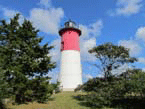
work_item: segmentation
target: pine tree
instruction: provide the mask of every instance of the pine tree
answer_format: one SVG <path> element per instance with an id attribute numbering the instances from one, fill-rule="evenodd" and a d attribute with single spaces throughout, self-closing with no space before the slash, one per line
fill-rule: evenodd
<path id="1" fill-rule="evenodd" d="M 17 15 L 10 19 L 10 23 L 8 23 L 4 20 L 0 20 L 0 54 L 0 67 L 2 70 L 1 69 L 0 73 L 4 74 L 5 79 L 4 80 L 9 83 L 9 84 L 13 89 L 11 94 L 15 94 L 19 102 L 21 98 L 23 102 L 24 100 L 24 95 L 27 90 L 27 85 L 29 84 L 30 80 L 29 78 L 33 78 L 37 75 L 40 79 L 45 76 L 48 72 L 54 68 L 55 68 L 55 63 L 51 63 L 51 58 L 48 54 L 50 49 L 54 47 L 52 46 L 48 46 L 48 44 L 40 45 L 40 44 L 43 39 L 43 37 L 38 36 L 39 30 L 35 29 L 30 21 L 25 19 L 21 26 L 18 21 L 19 19 L 20 14 L 15 14 Z M 28 89 L 31 90 L 33 89 Z"/>

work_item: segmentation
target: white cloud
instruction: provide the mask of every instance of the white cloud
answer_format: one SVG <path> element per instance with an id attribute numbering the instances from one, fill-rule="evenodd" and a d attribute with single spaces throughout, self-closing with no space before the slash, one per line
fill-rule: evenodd
<path id="1" fill-rule="evenodd" d="M 80 24 L 79 27 L 82 32 L 81 39 L 89 39 L 91 37 L 96 37 L 101 34 L 101 29 L 103 28 L 103 24 L 102 20 L 97 20 L 97 21 L 87 26 Z"/>
<path id="2" fill-rule="evenodd" d="M 133 14 L 136 14 L 140 12 L 142 5 L 143 7 L 142 2 L 144 0 L 118 0 L 116 6 L 117 4 L 117 8 L 113 11 L 109 11 L 110 16 L 118 15 L 122 15 L 129 16 Z"/>
<path id="3" fill-rule="evenodd" d="M 103 27 L 103 23 L 102 20 L 99 20 L 94 23 L 87 26 L 83 25 L 80 25 L 80 28 L 82 32 L 82 36 L 80 38 L 80 45 L 81 57 L 82 61 L 95 61 L 96 59 L 94 55 L 89 53 L 88 50 L 96 46 L 96 37 L 101 34 L 101 31 Z"/>
<path id="4" fill-rule="evenodd" d="M 103 24 L 102 20 L 99 20 L 94 23 L 89 25 L 89 29 L 88 29 L 90 33 L 92 33 L 93 36 L 97 36 L 101 34 L 101 29 L 103 28 Z"/>
<path id="5" fill-rule="evenodd" d="M 136 38 L 140 39 L 144 41 L 145 41 L 145 27 L 141 27 L 137 30 L 136 34 Z"/>
<path id="6" fill-rule="evenodd" d="M 125 64 L 121 66 L 116 69 L 114 69 L 112 70 L 112 74 L 117 75 L 121 74 L 121 73 L 126 71 L 129 67 L 128 68 L 128 64 Z"/>
<path id="7" fill-rule="evenodd" d="M 81 29 L 82 35 L 81 33 L 81 38 L 84 37 L 88 37 L 89 35 L 88 27 L 81 24 L 79 26 L 80 31 Z"/>
<path id="8" fill-rule="evenodd" d="M 80 40 L 80 45 L 81 59 L 83 61 L 95 61 L 96 60 L 95 55 L 89 53 L 88 50 L 96 46 L 96 38 L 90 38 L 92 39 L 84 40 Z"/>
<path id="9" fill-rule="evenodd" d="M 11 10 L 6 8 L 4 8 L 2 9 L 4 13 L 3 14 L 5 17 L 12 18 L 17 14 L 15 13 L 19 13 L 19 12 L 15 10 Z"/>
<path id="10" fill-rule="evenodd" d="M 121 66 L 116 69 L 114 69 L 110 72 L 114 75 L 118 75 L 121 74 L 121 73 L 126 71 L 129 67 L 128 64 L 125 64 Z M 99 77 L 104 77 L 105 75 L 104 76 L 104 71 L 101 72 L 95 76 Z"/>
<path id="11" fill-rule="evenodd" d="M 142 48 L 136 41 L 132 40 L 121 40 L 120 42 L 119 40 L 119 45 L 123 46 L 130 49 L 130 55 L 133 56 L 139 55 L 142 49 Z"/>
<path id="12" fill-rule="evenodd" d="M 40 1 L 39 5 L 42 6 L 44 6 L 45 8 L 49 8 L 53 5 L 51 5 L 51 0 L 40 0 Z"/>
<path id="13" fill-rule="evenodd" d="M 42 31 L 43 32 L 53 34 L 58 34 L 59 24 L 64 15 L 64 12 L 62 8 L 52 8 L 48 10 L 43 9 L 39 8 L 35 8 L 31 10 L 30 13 L 30 19 L 36 28 Z"/>
<path id="14" fill-rule="evenodd" d="M 88 79 L 92 79 L 93 77 L 93 76 L 89 74 L 85 74 L 85 78 Z"/>
<path id="15" fill-rule="evenodd" d="M 82 74 L 83 82 L 83 83 L 88 81 L 88 80 L 93 78 L 93 76 L 89 74 Z"/>
<path id="16" fill-rule="evenodd" d="M 56 8 L 52 6 L 51 1 L 52 0 L 40 0 L 40 1 L 39 5 L 43 7 L 46 7 L 44 8 L 33 8 L 30 12 L 30 16 L 29 18 L 33 23 L 35 27 L 43 32 L 58 35 L 58 31 L 61 19 L 64 17 L 64 10 L 61 8 Z"/>
<path id="17" fill-rule="evenodd" d="M 138 62 L 145 64 L 145 58 L 141 57 L 139 59 L 138 57 Z"/>
<path id="18" fill-rule="evenodd" d="M 45 7 L 47 8 L 32 8 L 34 9 L 30 10 L 30 16 L 28 18 L 33 24 L 34 25 L 36 29 L 38 29 L 43 32 L 53 34 L 58 34 L 58 31 L 61 19 L 64 17 L 64 12 L 62 8 L 54 8 L 51 4 L 51 0 L 40 0 L 39 6 L 40 5 L 41 5 Z M 13 18 L 16 14 L 16 13 L 20 13 L 20 14 L 22 13 L 16 10 L 11 10 L 6 8 L 2 8 L 4 16 L 9 19 L 9 18 Z M 21 14 L 20 19 L 20 23 L 22 23 L 24 19 L 24 18 Z M 48 8 L 49 6 L 49 9 L 46 9 Z"/>
<path id="19" fill-rule="evenodd" d="M 55 40 L 50 44 L 53 46 L 54 46 L 54 48 L 50 50 L 50 51 L 49 55 L 52 56 L 52 61 L 55 62 L 59 63 L 61 54 L 60 50 L 60 46 L 61 40 L 59 39 Z"/>
<path id="20" fill-rule="evenodd" d="M 143 68 L 142 69 L 145 73 L 145 68 Z"/>
<path id="21" fill-rule="evenodd" d="M 100 74 L 97 75 L 95 76 L 101 78 L 104 77 L 104 73 L 98 73 Z"/>
<path id="22" fill-rule="evenodd" d="M 19 19 L 19 23 L 22 24 L 24 20 L 24 16 L 21 14 L 22 13 L 16 10 L 13 10 L 5 8 L 2 8 L 3 13 L 4 17 L 8 18 L 7 22 L 11 22 L 10 21 L 9 19 L 14 17 L 17 13 L 20 13 Z"/>

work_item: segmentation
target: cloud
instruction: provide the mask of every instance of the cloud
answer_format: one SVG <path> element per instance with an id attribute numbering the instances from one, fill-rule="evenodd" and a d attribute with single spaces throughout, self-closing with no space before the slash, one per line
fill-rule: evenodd
<path id="1" fill-rule="evenodd" d="M 19 19 L 19 23 L 22 24 L 24 20 L 24 17 L 21 13 L 21 12 L 20 12 L 19 11 L 6 8 L 2 8 L 3 14 L 6 19 L 8 19 L 7 21 L 9 24 L 10 22 L 10 20 L 9 19 L 14 17 L 17 13 L 19 13 L 20 13 L 20 14 Z"/>
<path id="2" fill-rule="evenodd" d="M 42 6 L 42 8 L 34 8 L 30 11 L 30 15 L 29 19 L 31 20 L 35 27 L 43 32 L 50 34 L 53 34 L 58 35 L 58 31 L 60 23 L 64 16 L 64 10 L 61 8 L 57 8 L 53 7 L 52 3 L 51 5 L 51 0 L 40 0 L 40 3 L 38 5 Z"/>
<path id="3" fill-rule="evenodd" d="M 116 69 L 114 69 L 112 70 L 112 74 L 117 75 L 121 74 L 121 73 L 126 71 L 129 67 L 128 64 L 125 64 L 121 66 Z"/>
<path id="4" fill-rule="evenodd" d="M 121 66 L 116 69 L 112 69 L 111 73 L 114 75 L 118 75 L 122 73 L 123 72 L 124 72 L 129 68 L 128 64 L 125 64 Z M 105 75 L 103 70 L 101 73 L 100 71 L 99 75 L 98 73 L 96 77 L 104 77 Z"/>
<path id="5" fill-rule="evenodd" d="M 145 68 L 143 68 L 142 69 L 145 73 Z"/>
<path id="6" fill-rule="evenodd" d="M 61 54 L 60 50 L 60 46 L 61 40 L 59 39 L 55 40 L 50 44 L 53 46 L 54 46 L 54 48 L 50 50 L 49 56 L 52 56 L 52 61 L 55 62 L 59 63 Z"/>
<path id="7" fill-rule="evenodd" d="M 121 40 L 121 42 L 120 40 L 118 44 L 125 47 L 130 49 L 130 52 L 129 52 L 131 56 L 134 56 L 139 55 L 142 49 L 142 48 L 136 41 L 132 40 Z"/>
<path id="8" fill-rule="evenodd" d="M 93 78 L 93 76 L 89 74 L 82 74 L 83 82 L 84 83 L 88 81 L 88 80 Z"/>
<path id="9" fill-rule="evenodd" d="M 42 32 L 46 32 L 45 33 L 58 35 L 58 31 L 61 20 L 62 18 L 63 20 L 64 14 L 64 10 L 61 8 L 54 8 L 51 4 L 51 0 L 40 0 L 39 6 L 40 5 L 46 7 L 46 8 L 32 8 L 34 9 L 30 10 L 30 14 L 28 18 L 27 19 L 31 21 L 36 29 L 38 29 Z M 21 12 L 20 12 L 16 10 L 12 10 L 5 8 L 2 7 L 3 14 L 6 18 L 10 19 L 8 18 L 12 18 L 17 14 L 15 13 L 19 13 L 21 14 L 19 22 L 22 23 L 24 21 L 24 17 L 22 16 Z M 46 9 L 48 8 L 49 6 L 49 9 Z"/>
<path id="10" fill-rule="evenodd" d="M 43 32 L 53 34 L 58 34 L 59 24 L 64 15 L 64 12 L 62 8 L 51 8 L 47 10 L 39 8 L 35 8 L 31 10 L 30 13 L 30 17 L 29 19 L 31 20 L 35 27 Z"/>
<path id="11" fill-rule="evenodd" d="M 91 54 L 87 51 L 90 49 L 96 46 L 96 38 L 92 38 L 87 40 L 82 40 L 80 41 L 80 45 L 81 59 L 83 61 L 93 61 L 93 63 L 96 59 L 95 55 L 93 54 Z"/>
<path id="12" fill-rule="evenodd" d="M 103 76 L 104 78 L 104 73 L 102 72 L 103 73 L 99 73 L 96 77 L 102 78 Z"/>
<path id="13" fill-rule="evenodd" d="M 94 55 L 95 54 L 91 54 L 87 51 L 90 49 L 96 46 L 96 37 L 98 37 L 101 33 L 102 27 L 103 29 L 103 24 L 102 20 L 97 20 L 97 21 L 87 26 L 83 25 L 81 25 L 79 26 L 82 32 L 82 36 L 80 38 L 80 45 L 81 57 L 82 61 L 95 61 L 96 59 Z"/>
<path id="14" fill-rule="evenodd" d="M 136 33 L 136 38 L 140 39 L 144 41 L 145 41 L 145 27 L 142 27 L 138 28 L 138 29 Z"/>
<path id="15" fill-rule="evenodd" d="M 88 79 L 92 79 L 93 77 L 93 76 L 89 74 L 85 74 L 85 78 Z"/>
<path id="16" fill-rule="evenodd" d="M 40 0 L 40 3 L 37 5 L 39 5 L 46 8 L 50 8 L 52 5 L 51 4 L 51 0 Z"/>
<path id="17" fill-rule="evenodd" d="M 17 14 L 15 13 L 20 13 L 20 12 L 16 10 L 12 10 L 5 8 L 1 9 L 3 10 L 3 14 L 5 17 L 12 18 Z"/>
<path id="18" fill-rule="evenodd" d="M 139 13 L 143 5 L 142 6 L 142 1 L 144 0 L 118 0 L 116 4 L 117 8 L 116 9 L 112 11 L 113 10 L 109 10 L 108 12 L 110 16 L 121 15 L 128 16 Z"/>
<path id="19" fill-rule="evenodd" d="M 88 25 L 88 26 L 80 24 L 79 27 L 82 32 L 81 39 L 89 39 L 91 37 L 96 37 L 101 34 L 101 31 L 103 27 L 103 21 L 101 20 L 97 20 L 97 21 L 93 23 Z"/>
<path id="20" fill-rule="evenodd" d="M 145 64 L 145 58 L 141 57 L 139 59 L 138 57 L 138 62 Z"/>

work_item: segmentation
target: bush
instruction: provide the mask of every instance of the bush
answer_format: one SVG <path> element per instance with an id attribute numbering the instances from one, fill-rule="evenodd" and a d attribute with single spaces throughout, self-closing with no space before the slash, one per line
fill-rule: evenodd
<path id="1" fill-rule="evenodd" d="M 119 104 L 119 107 L 123 107 L 125 105 L 130 106 L 131 103 L 133 103 L 138 100 L 142 100 L 140 99 L 144 100 L 145 88 L 145 72 L 144 72 L 140 70 L 133 70 L 125 74 L 125 77 L 120 75 L 116 77 L 114 76 L 113 78 L 113 76 L 106 79 L 104 78 L 95 78 L 91 79 L 82 85 L 75 89 L 77 90 L 75 91 L 79 90 L 83 90 L 89 93 L 85 96 L 80 95 L 79 99 L 83 97 L 83 99 L 81 99 L 91 106 L 100 108 L 108 106 L 113 107 L 117 107 Z M 117 103 L 117 101 L 119 102 L 120 100 L 120 103 Z M 126 103 L 123 102 L 126 101 Z M 144 101 L 140 101 L 142 102 Z M 126 104 L 127 103 L 129 104 Z"/>

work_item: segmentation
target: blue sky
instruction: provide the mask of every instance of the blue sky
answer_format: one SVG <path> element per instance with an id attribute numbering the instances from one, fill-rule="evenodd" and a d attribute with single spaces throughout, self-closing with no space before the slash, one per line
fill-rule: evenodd
<path id="1" fill-rule="evenodd" d="M 52 0 L 11 0 L 0 0 L 0 19 L 6 18 L 9 22 L 9 18 L 13 17 L 17 12 L 21 13 L 21 17 L 19 22 L 22 23 L 24 18 L 30 19 L 34 26 L 41 31 L 39 34 L 44 37 L 42 44 L 49 42 L 49 44 L 54 45 L 55 49 L 51 50 L 52 61 L 57 62 L 57 68 L 47 74 L 52 77 L 52 82 L 56 81 L 58 74 L 60 70 L 59 68 L 60 64 L 60 38 L 58 34 L 58 30 L 64 23 L 66 21 L 70 19 L 74 20 L 79 26 L 82 31 L 82 35 L 80 39 L 81 55 L 82 66 L 83 74 L 83 82 L 87 81 L 90 78 L 97 76 L 102 76 L 97 68 L 91 65 L 97 61 L 94 56 L 88 53 L 87 50 L 95 46 L 102 44 L 106 42 L 112 42 L 113 44 L 120 45 L 130 48 L 130 55 L 138 58 L 140 61 L 135 64 L 137 68 L 141 68 L 145 71 L 145 12 L 145 1 L 141 0 Z M 124 70 L 129 66 L 124 64 L 123 68 Z M 122 71 L 120 67 L 120 69 L 114 72 Z"/>

